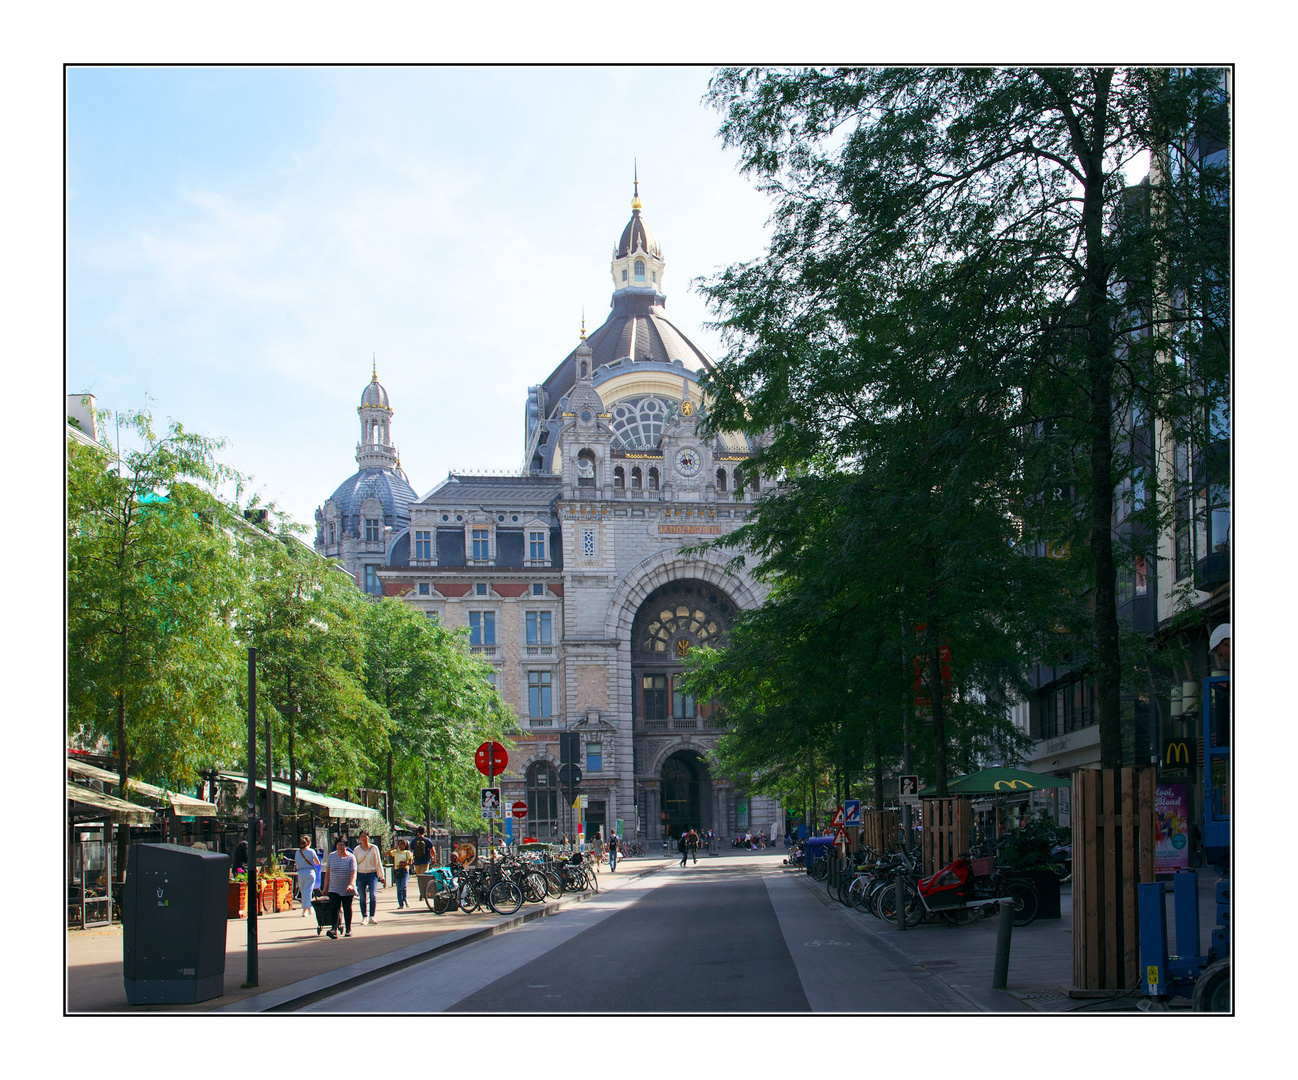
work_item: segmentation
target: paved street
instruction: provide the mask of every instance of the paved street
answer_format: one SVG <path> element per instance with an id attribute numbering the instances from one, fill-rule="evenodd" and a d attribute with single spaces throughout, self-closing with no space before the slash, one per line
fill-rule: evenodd
<path id="1" fill-rule="evenodd" d="M 968 1010 L 969 1005 L 923 969 L 904 961 L 822 902 L 800 875 L 782 869 L 778 858 L 706 857 L 684 869 L 674 866 L 553 917 L 530 923 L 317 1002 L 302 1012 L 632 1012 L 636 1013 L 862 1011 L 907 1013 Z"/>

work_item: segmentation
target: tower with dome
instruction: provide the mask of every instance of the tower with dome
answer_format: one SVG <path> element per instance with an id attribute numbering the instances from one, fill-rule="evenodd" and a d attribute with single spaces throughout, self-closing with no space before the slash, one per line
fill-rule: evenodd
<path id="1" fill-rule="evenodd" d="M 488 664 L 495 686 L 519 716 L 518 751 L 502 781 L 504 803 L 528 802 L 528 834 L 555 840 L 569 827 L 558 783 L 560 732 L 578 734 L 587 827 L 658 843 L 691 827 L 727 837 L 747 831 L 783 834 L 784 814 L 774 800 L 750 795 L 713 770 L 706 757 L 722 730 L 714 708 L 686 694 L 680 680 L 690 648 L 722 642 L 736 613 L 763 603 L 767 589 L 720 553 L 685 554 L 683 549 L 739 527 L 760 495 L 762 480 L 747 466 L 757 444 L 739 432 L 705 438 L 698 429 L 707 407 L 698 376 L 712 361 L 667 315 L 664 251 L 645 219 L 636 180 L 629 218 L 612 252 L 610 313 L 589 335 L 583 323 L 575 348 L 526 394 L 522 467 L 513 475 L 450 474 L 422 498 L 415 498 L 390 449 L 390 408 L 376 375 L 361 402 L 360 472 L 345 481 L 317 515 L 319 551 L 360 567 L 358 581 L 371 592 L 399 596 L 450 628 L 467 628 L 472 651 Z M 331 546 L 330 525 L 346 521 L 352 549 Z M 363 539 L 382 508 L 383 540 Z"/>
<path id="2" fill-rule="evenodd" d="M 370 383 L 364 388 L 357 410 L 360 424 L 360 438 L 356 447 L 357 471 L 342 482 L 315 515 L 316 530 L 315 547 L 318 552 L 339 562 L 353 575 L 362 591 L 376 595 L 383 593 L 379 572 L 392 561 L 394 545 L 405 540 L 410 506 L 418 497 L 402 468 L 392 437 L 392 412 L 387 391 L 378 380 L 375 361 Z"/>

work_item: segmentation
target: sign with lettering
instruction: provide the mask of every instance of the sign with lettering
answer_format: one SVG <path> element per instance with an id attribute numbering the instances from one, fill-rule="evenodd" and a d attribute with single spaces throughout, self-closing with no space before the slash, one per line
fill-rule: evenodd
<path id="1" fill-rule="evenodd" d="M 1154 845 L 1155 873 L 1163 873 L 1189 867 L 1190 846 L 1189 841 L 1189 809 L 1186 784 L 1158 784 L 1155 788 L 1155 840 Z"/>
<path id="2" fill-rule="evenodd" d="M 690 535 L 721 535 L 721 526 L 712 524 L 673 524 L 659 523 L 658 528 L 658 535 L 663 536 Z"/>

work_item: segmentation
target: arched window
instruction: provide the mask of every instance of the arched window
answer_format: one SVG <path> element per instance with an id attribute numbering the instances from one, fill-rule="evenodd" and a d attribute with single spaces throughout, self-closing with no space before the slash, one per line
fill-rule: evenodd
<path id="1" fill-rule="evenodd" d="M 579 452 L 577 462 L 578 485 L 584 487 L 593 487 L 596 483 L 596 465 L 594 452 L 586 447 Z"/>
<path id="2" fill-rule="evenodd" d="M 637 260 L 634 267 L 635 277 L 637 281 L 643 282 L 645 278 L 645 263 L 641 260 Z"/>
<path id="3" fill-rule="evenodd" d="M 533 835 L 542 840 L 558 839 L 558 798 L 559 792 L 558 775 L 552 764 L 542 759 L 529 766 L 526 775 L 526 785 L 528 809 L 527 827 Z"/>
<path id="4" fill-rule="evenodd" d="M 621 490 L 625 488 L 625 469 L 621 466 L 615 466 L 613 476 L 613 485 L 616 490 Z"/>
<path id="5" fill-rule="evenodd" d="M 716 475 L 716 487 L 718 491 L 723 492 L 727 490 L 727 475 L 725 469 L 718 469 Z"/>
<path id="6" fill-rule="evenodd" d="M 588 365 L 583 361 L 580 366 L 580 378 L 586 378 L 588 374 Z"/>
<path id="7" fill-rule="evenodd" d="M 650 467 L 648 477 L 648 490 L 653 491 L 657 491 L 659 487 L 659 474 L 657 468 Z"/>
<path id="8" fill-rule="evenodd" d="M 632 467 L 631 480 L 631 490 L 640 490 L 642 487 L 642 472 L 639 466 Z"/>

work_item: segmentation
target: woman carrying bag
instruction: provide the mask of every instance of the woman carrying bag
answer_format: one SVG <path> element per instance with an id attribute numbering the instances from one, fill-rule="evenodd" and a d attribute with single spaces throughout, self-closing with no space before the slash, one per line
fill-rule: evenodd
<path id="1" fill-rule="evenodd" d="M 301 916 L 305 917 L 312 909 L 312 896 L 316 880 L 316 872 L 321 864 L 319 856 L 309 845 L 311 839 L 305 835 L 299 837 L 299 847 L 295 855 L 295 861 L 302 904 Z"/>

